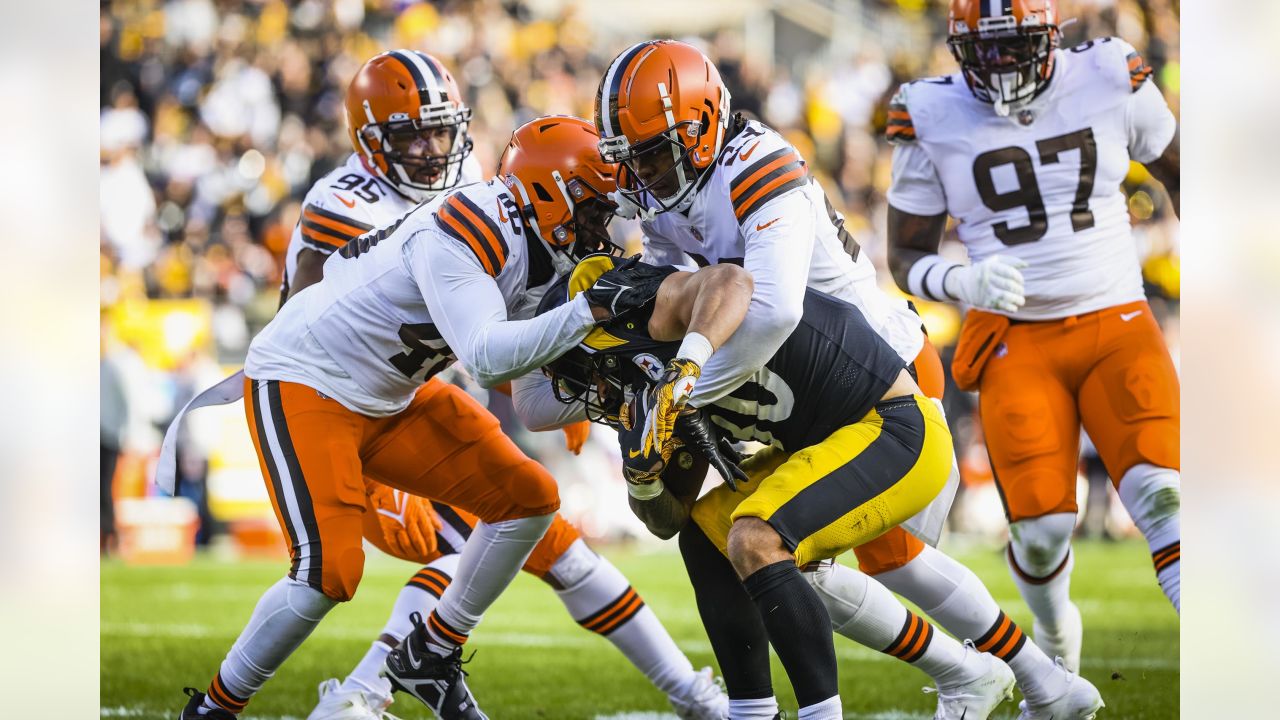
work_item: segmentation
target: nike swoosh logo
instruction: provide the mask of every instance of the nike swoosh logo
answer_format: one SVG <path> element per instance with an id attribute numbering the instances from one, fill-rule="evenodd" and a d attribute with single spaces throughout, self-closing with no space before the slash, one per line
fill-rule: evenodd
<path id="1" fill-rule="evenodd" d="M 501 199 L 496 200 L 500 222 L 504 223 L 508 223 L 508 217 L 504 214 Z"/>
<path id="2" fill-rule="evenodd" d="M 1142 314 L 1144 310 L 1140 310 L 1127 313 L 1123 313 L 1120 315 L 1121 321 L 1128 322 Z"/>
<path id="3" fill-rule="evenodd" d="M 633 459 L 637 457 L 642 454 L 643 450 L 628 450 L 628 457 Z"/>
<path id="4" fill-rule="evenodd" d="M 421 669 L 422 664 L 422 660 L 415 658 L 413 653 L 411 644 L 407 642 L 405 643 L 406 649 L 406 656 L 411 667 L 415 670 Z"/>
<path id="5" fill-rule="evenodd" d="M 354 208 L 356 204 L 355 201 L 349 201 L 345 198 L 335 193 L 334 196 L 341 202 L 349 208 Z"/>
<path id="6" fill-rule="evenodd" d="M 756 141 L 751 148 L 744 152 L 739 154 L 739 160 L 745 161 L 751 156 L 760 143 L 760 141 Z"/>
<path id="7" fill-rule="evenodd" d="M 761 231 L 768 228 L 782 218 L 778 217 L 766 223 L 756 225 L 756 231 Z"/>

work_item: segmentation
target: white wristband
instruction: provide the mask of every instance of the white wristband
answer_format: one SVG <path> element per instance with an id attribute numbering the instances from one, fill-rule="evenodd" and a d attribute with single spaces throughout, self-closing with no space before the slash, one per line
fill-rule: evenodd
<path id="1" fill-rule="evenodd" d="M 707 338 L 700 333 L 692 332 L 686 335 L 675 357 L 691 360 L 701 366 L 705 364 L 715 350 Z"/>
<path id="2" fill-rule="evenodd" d="M 639 484 L 627 482 L 628 493 L 637 500 L 643 501 L 647 501 L 657 497 L 664 491 L 664 485 L 661 479 L 656 479 L 649 483 Z"/>

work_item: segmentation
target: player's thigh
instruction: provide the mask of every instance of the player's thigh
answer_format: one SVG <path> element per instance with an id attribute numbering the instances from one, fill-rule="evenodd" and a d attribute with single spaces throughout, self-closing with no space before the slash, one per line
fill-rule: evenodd
<path id="1" fill-rule="evenodd" d="M 840 429 L 820 443 L 798 452 L 762 482 L 758 490 L 739 504 L 731 518 L 756 517 L 768 522 L 795 554 L 798 565 L 835 556 L 880 535 L 919 512 L 936 496 L 948 478 L 952 461 L 951 436 L 940 410 L 932 401 L 919 395 L 880 403 L 865 419 Z"/>
<path id="2" fill-rule="evenodd" d="M 900 526 L 891 528 L 883 534 L 854 548 L 860 570 L 867 575 L 874 575 L 902 567 L 921 553 L 925 546 L 923 542 Z"/>
<path id="3" fill-rule="evenodd" d="M 696 501 L 691 511 L 691 520 L 697 524 L 716 547 L 727 556 L 728 534 L 733 522 L 732 516 L 740 503 L 756 491 L 763 480 L 773 474 L 791 455 L 775 447 L 766 447 L 745 460 L 741 466 L 748 478 L 745 482 L 739 482 L 737 491 L 732 490 L 725 484 L 718 485 Z"/>
<path id="4" fill-rule="evenodd" d="M 501 430 L 497 418 L 460 388 L 435 381 L 424 385 L 407 408 L 378 427 L 377 435 L 369 441 L 363 456 L 365 472 L 385 484 L 465 510 L 483 520 L 491 522 L 548 514 L 558 509 L 559 499 L 555 481 L 546 469 L 526 456 Z"/>
<path id="5" fill-rule="evenodd" d="M 303 385 L 284 382 L 247 380 L 245 394 L 246 417 L 273 507 L 290 546 L 291 566 L 289 575 L 337 600 L 351 599 L 362 576 L 364 558 L 361 539 L 366 500 L 359 459 L 359 443 L 367 420 Z"/>
<path id="6" fill-rule="evenodd" d="M 1113 481 L 1117 484 L 1128 469 L 1140 463 L 1175 469 L 1180 468 L 1180 391 L 1179 380 L 1160 329 L 1144 301 L 1128 312 L 1110 314 L 1103 318 L 1101 356 L 1083 383 L 1080 394 L 1080 411 L 1083 423 Z"/>
<path id="7" fill-rule="evenodd" d="M 979 390 L 980 416 L 985 440 L 997 483 L 1010 521 L 1076 510 L 1075 485 L 1080 423 L 1075 398 L 1050 355 L 1054 349 L 1064 352 L 1072 351 L 1069 339 L 1062 339 L 1052 348 L 1045 345 L 1044 331 L 1014 324 L 1005 335 L 1006 353 L 990 360 L 983 373 Z"/>

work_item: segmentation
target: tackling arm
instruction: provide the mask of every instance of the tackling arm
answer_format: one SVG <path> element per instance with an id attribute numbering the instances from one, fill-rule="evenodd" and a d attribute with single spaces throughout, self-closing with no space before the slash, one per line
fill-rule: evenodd
<path id="1" fill-rule="evenodd" d="M 707 338 L 713 349 L 721 347 L 742 323 L 751 300 L 754 284 L 749 272 L 734 265 L 722 264 L 703 268 L 693 273 L 672 273 L 660 285 L 648 326 L 650 336 L 659 341 L 676 341 L 691 333 L 697 333 Z"/>

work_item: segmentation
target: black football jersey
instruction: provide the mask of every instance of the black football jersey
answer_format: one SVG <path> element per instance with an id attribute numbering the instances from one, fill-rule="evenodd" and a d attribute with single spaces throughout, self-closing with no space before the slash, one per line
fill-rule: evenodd
<path id="1" fill-rule="evenodd" d="M 758 441 L 792 451 L 819 443 L 838 429 L 864 417 L 896 381 L 906 362 L 873 330 L 856 306 L 816 290 L 807 289 L 800 323 L 768 363 L 742 385 L 706 408 L 715 423 L 734 439 Z M 680 342 L 657 342 L 646 333 L 649 307 L 613 321 L 601 328 L 611 337 L 604 352 L 621 356 L 630 376 L 647 377 L 650 382 L 659 379 L 667 362 L 676 355 Z"/>

